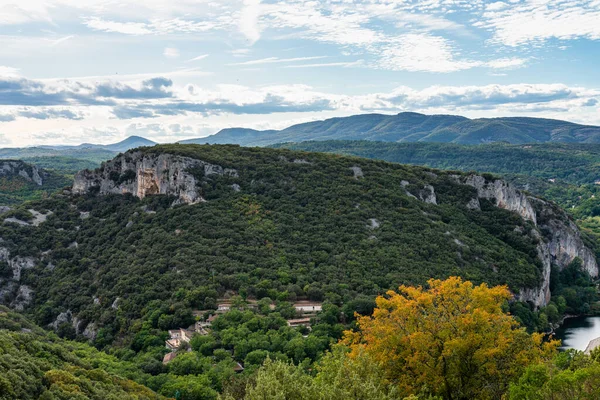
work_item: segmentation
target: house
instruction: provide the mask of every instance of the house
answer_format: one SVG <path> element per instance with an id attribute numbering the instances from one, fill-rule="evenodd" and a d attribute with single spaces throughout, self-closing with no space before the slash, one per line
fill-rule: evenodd
<path id="1" fill-rule="evenodd" d="M 299 319 L 293 319 L 287 320 L 287 323 L 289 327 L 295 327 L 304 326 L 310 328 L 310 318 L 301 318 Z"/>
<path id="2" fill-rule="evenodd" d="M 244 367 L 238 362 L 236 366 L 234 366 L 234 372 L 236 373 L 240 373 L 244 371 Z"/>
<path id="3" fill-rule="evenodd" d="M 163 361 L 164 366 L 174 359 L 177 355 L 177 353 L 173 351 L 173 352 L 168 353 L 164 356 Z"/>
<path id="4" fill-rule="evenodd" d="M 321 311 L 322 309 L 322 303 L 306 301 L 298 301 L 293 305 L 296 310 L 297 313 L 305 315 L 310 314 L 316 314 L 316 313 Z"/>
<path id="5" fill-rule="evenodd" d="M 194 332 L 182 328 L 174 330 L 168 330 L 169 335 L 169 339 L 165 341 L 166 348 L 172 350 L 176 350 L 180 347 L 182 343 L 189 343 L 191 339 Z"/>

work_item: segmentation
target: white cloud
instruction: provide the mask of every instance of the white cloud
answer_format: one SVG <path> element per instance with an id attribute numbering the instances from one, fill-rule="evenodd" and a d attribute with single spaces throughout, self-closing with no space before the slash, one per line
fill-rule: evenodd
<path id="1" fill-rule="evenodd" d="M 165 57 L 170 58 L 178 58 L 180 55 L 180 53 L 178 49 L 176 48 L 168 47 L 164 49 L 163 54 Z"/>
<path id="2" fill-rule="evenodd" d="M 8 77 L 12 78 L 17 77 L 21 74 L 18 73 L 19 69 L 11 67 L 3 66 L 0 65 L 0 77 Z"/>
<path id="3" fill-rule="evenodd" d="M 75 35 L 70 35 L 57 39 L 53 40 L 50 45 L 52 47 L 54 47 L 75 37 Z"/>
<path id="4" fill-rule="evenodd" d="M 202 60 L 209 56 L 208 54 L 204 54 L 190 59 L 185 62 L 193 62 Z"/>
<path id="5" fill-rule="evenodd" d="M 122 22 L 107 20 L 97 17 L 93 17 L 85 20 L 85 25 L 94 30 L 113 33 L 119 33 L 129 35 L 165 35 L 175 33 L 195 33 L 206 32 L 215 29 L 224 29 L 228 24 L 220 24 L 220 20 L 210 21 L 196 21 L 177 18 L 171 19 L 156 19 L 146 22 L 133 22 L 135 21 Z"/>
<path id="6" fill-rule="evenodd" d="M 320 63 L 309 64 L 289 65 L 283 68 L 309 68 L 330 67 L 345 67 L 343 68 L 359 66 L 365 65 L 363 60 L 358 60 L 351 62 L 342 62 Z"/>
<path id="7" fill-rule="evenodd" d="M 379 66 L 385 69 L 396 70 L 438 72 L 446 73 L 469 69 L 481 65 L 479 61 L 463 60 L 455 60 L 455 53 L 449 41 L 441 37 L 434 36 L 427 34 L 407 34 L 397 38 L 396 42 L 388 45 L 384 46 Z"/>
<path id="8" fill-rule="evenodd" d="M 250 46 L 260 39 L 261 35 L 261 29 L 259 25 L 259 18 L 261 14 L 261 0 L 244 0 L 243 2 L 244 6 L 239 17 L 239 31 L 248 39 Z"/>
<path id="9" fill-rule="evenodd" d="M 255 65 L 277 63 L 287 63 L 303 61 L 319 59 L 328 58 L 325 56 L 309 56 L 307 57 L 283 58 L 275 57 L 271 57 L 265 58 L 236 63 L 231 63 L 226 65 L 235 66 L 242 66 Z"/>
<path id="10" fill-rule="evenodd" d="M 87 26 L 93 29 L 101 31 L 116 33 L 120 33 L 130 35 L 144 35 L 151 34 L 152 30 L 147 26 L 149 25 L 145 23 L 133 22 L 126 22 L 124 23 L 120 22 L 108 21 L 98 18 L 91 18 L 85 22 Z"/>
<path id="11" fill-rule="evenodd" d="M 474 26 L 486 28 L 493 31 L 493 41 L 509 46 L 516 46 L 530 44 L 540 44 L 550 39 L 566 40 L 580 38 L 596 40 L 600 39 L 600 2 L 596 0 L 569 1 L 561 0 L 531 0 L 520 2 L 504 8 L 489 8 L 483 15 L 481 20 Z"/>
<path id="12" fill-rule="evenodd" d="M 519 68 L 525 66 L 527 62 L 525 59 L 519 58 L 513 57 L 515 58 L 506 58 L 489 61 L 486 65 L 491 68 L 496 69 L 508 69 Z"/>

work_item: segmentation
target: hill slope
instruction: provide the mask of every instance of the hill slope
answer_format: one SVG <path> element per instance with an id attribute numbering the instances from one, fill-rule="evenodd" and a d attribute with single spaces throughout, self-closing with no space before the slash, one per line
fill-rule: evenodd
<path id="1" fill-rule="evenodd" d="M 596 184 L 600 176 L 600 145 L 590 144 L 572 144 L 554 143 L 523 145 L 510 145 L 501 143 L 471 146 L 435 143 L 387 143 L 367 141 L 313 141 L 309 142 L 280 144 L 273 147 L 301 150 L 329 152 L 444 169 L 486 172 L 502 174 L 504 178 L 521 188 L 556 202 L 577 218 L 579 223 L 600 237 L 600 185 Z"/>
<path id="2" fill-rule="evenodd" d="M 297 142 L 311 140 L 365 140 L 395 142 L 438 142 L 468 144 L 477 144 L 502 141 L 515 144 L 526 143 L 564 142 L 571 143 L 600 143 L 600 127 L 580 125 L 564 121 L 547 119 L 518 117 L 470 119 L 461 116 L 443 115 L 427 115 L 406 112 L 395 115 L 369 114 L 330 119 L 295 125 L 279 131 L 258 131 L 238 128 L 226 129 L 205 138 L 187 140 L 185 143 L 229 143 L 250 146 L 264 146 L 284 142 Z"/>
<path id="3" fill-rule="evenodd" d="M 0 160 L 0 205 L 4 206 L 18 204 L 26 200 L 38 199 L 48 195 L 56 190 L 69 185 L 70 180 L 61 174 L 43 169 L 37 167 L 19 160 Z"/>
<path id="4" fill-rule="evenodd" d="M 166 399 L 145 387 L 121 376 L 127 375 L 140 381 L 146 380 L 150 376 L 138 370 L 130 363 L 120 361 L 114 357 L 100 352 L 94 348 L 84 344 L 59 339 L 56 335 L 47 333 L 20 315 L 0 305 L 0 397 L 4 399 L 64 399 L 68 398 L 93 399 L 159 400 Z"/>
<path id="5" fill-rule="evenodd" d="M 332 155 L 229 146 L 168 145 L 128 152 L 96 171 L 84 171 L 76 176 L 72 197 L 58 194 L 49 199 L 23 205 L 10 216 L 25 222 L 1 224 L 3 275 L 0 290 L 0 299 L 22 309 L 45 310 L 39 322 L 47 325 L 63 312 L 79 316 L 78 334 L 90 323 L 113 335 L 137 318 L 150 300 L 175 301 L 178 290 L 191 291 L 201 288 L 208 294 L 191 301 L 190 307 L 205 307 L 229 290 L 255 297 L 348 301 L 360 294 L 373 295 L 405 283 L 423 283 L 427 278 L 460 275 L 477 282 L 506 283 L 525 300 L 541 305 L 548 303 L 551 263 L 563 268 L 577 256 L 592 275 L 598 275 L 596 260 L 577 230 L 564 213 L 549 203 L 527 196 L 499 180 Z M 45 216 L 45 222 L 31 223 L 41 215 Z"/>

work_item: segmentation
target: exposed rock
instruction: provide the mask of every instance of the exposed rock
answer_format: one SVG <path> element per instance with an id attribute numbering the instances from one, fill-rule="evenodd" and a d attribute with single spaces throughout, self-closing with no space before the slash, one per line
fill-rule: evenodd
<path id="1" fill-rule="evenodd" d="M 45 215 L 33 209 L 29 209 L 28 212 L 33 216 L 31 222 L 24 221 L 13 217 L 5 218 L 4 223 L 8 222 L 11 223 L 15 223 L 19 225 L 28 226 L 38 226 L 42 223 L 46 221 L 47 217 L 53 213 L 49 210 Z"/>
<path id="2" fill-rule="evenodd" d="M 45 215 L 33 209 L 29 209 L 28 211 L 33 215 L 33 219 L 31 223 L 31 225 L 35 226 L 39 226 L 42 223 L 46 221 L 48 216 L 52 215 L 52 211 L 48 211 Z"/>
<path id="3" fill-rule="evenodd" d="M 95 323 L 89 323 L 86 327 L 82 334 L 82 335 L 88 339 L 93 341 L 96 337 L 98 332 L 98 329 Z"/>
<path id="4" fill-rule="evenodd" d="M 526 195 L 508 183 L 502 180 L 487 181 L 483 176 L 477 175 L 470 175 L 458 178 L 460 182 L 471 186 L 477 189 L 479 199 L 487 199 L 494 202 L 496 206 L 505 209 L 516 212 L 524 218 L 536 223 L 536 215 L 534 210 Z"/>
<path id="5" fill-rule="evenodd" d="M 32 257 L 22 257 L 18 256 L 10 258 L 10 253 L 8 249 L 0 246 L 0 260 L 8 263 L 12 270 L 13 274 L 13 280 L 20 281 L 21 275 L 22 270 L 27 269 L 32 269 L 35 265 L 36 260 Z"/>
<path id="6" fill-rule="evenodd" d="M 43 184 L 43 176 L 45 176 L 44 172 L 40 170 L 34 165 L 27 164 L 22 161 L 16 160 L 8 160 L 6 161 L 0 161 L 0 176 L 8 176 L 8 177 L 17 175 L 20 176 L 26 180 L 34 183 L 40 186 Z"/>
<path id="7" fill-rule="evenodd" d="M 4 223 L 15 223 L 19 225 L 28 226 L 32 225 L 29 222 L 23 221 L 13 217 L 9 217 L 4 219 Z"/>
<path id="8" fill-rule="evenodd" d="M 90 216 L 90 212 L 85 212 L 81 211 L 80 214 L 80 218 L 83 219 L 88 219 Z"/>
<path id="9" fill-rule="evenodd" d="M 68 249 L 74 249 L 78 248 L 78 242 L 75 241 L 70 244 L 69 243 Z"/>
<path id="10" fill-rule="evenodd" d="M 54 270 L 56 266 L 51 262 L 48 262 L 47 267 L 46 265 L 46 269 L 51 270 L 49 271 L 53 271 Z"/>
<path id="11" fill-rule="evenodd" d="M 437 205 L 437 200 L 436 195 L 434 189 L 434 187 L 430 185 L 425 185 L 421 191 L 419 191 L 419 199 L 425 202 L 426 203 Z"/>
<path id="12" fill-rule="evenodd" d="M 348 169 L 352 170 L 353 174 L 355 179 L 358 179 L 365 176 L 361 168 L 357 166 L 353 166 Z"/>
<path id="13" fill-rule="evenodd" d="M 126 228 L 131 228 L 129 227 L 133 226 L 133 221 L 129 221 L 126 225 Z"/>
<path id="14" fill-rule="evenodd" d="M 23 311 L 25 307 L 32 301 L 33 290 L 29 287 L 25 285 L 20 285 L 18 289 L 17 293 L 11 304 L 11 307 L 18 311 Z"/>
<path id="15" fill-rule="evenodd" d="M 54 322 L 52 322 L 49 326 L 56 330 L 61 324 L 66 323 L 70 323 L 72 320 L 72 312 L 69 310 L 65 311 L 67 312 L 63 312 L 58 315 Z"/>
<path id="16" fill-rule="evenodd" d="M 377 219 L 373 218 L 372 218 L 368 220 L 369 222 L 370 223 L 366 226 L 371 229 L 376 229 L 380 227 L 380 223 Z"/>
<path id="17" fill-rule="evenodd" d="M 93 304 L 96 305 L 100 305 L 101 303 L 99 298 L 98 297 L 94 297 L 93 300 Z"/>
<path id="18" fill-rule="evenodd" d="M 517 295 L 517 300 L 530 302 L 538 307 L 547 305 L 550 300 L 550 292 L 549 288 L 551 268 L 554 263 L 559 269 L 565 268 L 576 258 L 581 258 L 584 269 L 593 277 L 597 277 L 599 273 L 598 264 L 592 251 L 584 245 L 578 228 L 565 212 L 557 208 L 553 205 L 540 199 L 527 195 L 506 182 L 501 180 L 487 181 L 483 176 L 475 175 L 462 176 L 454 175 L 454 179 L 477 189 L 478 199 L 486 199 L 491 201 L 498 207 L 518 213 L 524 219 L 530 221 L 538 228 L 530 232 L 538 242 L 537 249 L 538 257 L 542 263 L 542 281 L 539 287 L 522 289 Z M 474 199 L 469 202 L 475 210 Z"/>
<path id="19" fill-rule="evenodd" d="M 239 192 L 241 189 L 240 185 L 236 183 L 232 184 L 231 186 L 234 192 Z"/>
<path id="20" fill-rule="evenodd" d="M 111 308 L 116 309 L 120 308 L 119 307 L 120 297 L 117 297 L 113 302 L 111 306 Z"/>
<path id="21" fill-rule="evenodd" d="M 75 177 L 72 191 L 76 194 L 83 194 L 95 190 L 102 194 L 121 194 L 130 193 L 141 199 L 148 195 L 159 194 L 173 195 L 178 197 L 178 203 L 193 204 L 204 200 L 197 186 L 199 179 L 190 171 L 201 169 L 205 178 L 214 175 L 226 175 L 234 177 L 238 176 L 237 171 L 195 159 L 168 154 L 145 154 L 139 151 L 134 151 L 118 156 L 112 160 L 103 163 L 102 167 L 94 171 L 80 171 Z"/>
<path id="22" fill-rule="evenodd" d="M 461 247 L 465 247 L 466 246 L 463 242 L 456 238 L 453 241 L 455 244 Z"/>
<path id="23" fill-rule="evenodd" d="M 478 198 L 473 198 L 467 203 L 466 207 L 471 210 L 479 210 L 480 212 L 481 208 L 480 203 Z"/>
<path id="24" fill-rule="evenodd" d="M 310 164 L 312 163 L 304 159 L 295 159 L 294 158 L 293 163 L 298 164 Z"/>
<path id="25" fill-rule="evenodd" d="M 0 214 L 2 214 L 11 210 L 12 210 L 12 208 L 7 206 L 0 206 Z"/>

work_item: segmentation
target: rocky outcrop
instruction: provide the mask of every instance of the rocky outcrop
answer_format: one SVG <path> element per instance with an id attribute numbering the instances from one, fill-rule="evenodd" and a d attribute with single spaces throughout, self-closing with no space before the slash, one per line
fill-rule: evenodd
<path id="1" fill-rule="evenodd" d="M 468 203 L 468 207 L 472 209 L 480 208 L 477 199 L 485 199 L 494 201 L 497 207 L 516 212 L 525 219 L 536 223 L 536 214 L 528 198 L 529 197 L 505 181 L 499 179 L 495 180 L 487 181 L 485 177 L 478 175 L 469 175 L 465 177 L 454 176 L 462 183 L 477 188 L 478 198 L 472 200 Z"/>
<path id="2" fill-rule="evenodd" d="M 498 207 L 518 213 L 524 219 L 532 222 L 537 227 L 532 232 L 538 242 L 537 249 L 538 257 L 543 264 L 541 285 L 536 288 L 522 289 L 517 295 L 517 300 L 530 302 L 538 307 L 546 305 L 550 300 L 550 292 L 549 288 L 552 265 L 556 265 L 560 269 L 565 268 L 576 258 L 581 259 L 584 269 L 593 277 L 598 277 L 599 273 L 598 265 L 593 252 L 585 246 L 578 228 L 565 212 L 552 204 L 524 193 L 505 181 L 497 179 L 489 180 L 482 176 L 476 175 L 459 176 L 455 174 L 454 179 L 464 184 L 474 187 L 477 191 L 477 198 L 472 199 L 466 204 L 467 208 L 474 210 L 480 210 L 480 199 L 485 199 L 491 201 Z"/>
<path id="3" fill-rule="evenodd" d="M 4 262 L 9 266 L 12 271 L 12 277 L 5 279 L 0 279 L 0 302 L 4 302 L 17 310 L 21 311 L 31 302 L 33 295 L 33 291 L 29 286 L 20 284 L 22 272 L 22 270 L 33 269 L 37 260 L 32 257 L 11 256 L 10 251 L 5 247 L 0 247 L 0 262 Z"/>
<path id="4" fill-rule="evenodd" d="M 23 161 L 17 160 L 7 160 L 5 161 L 0 161 L 0 176 L 4 177 L 8 177 L 19 176 L 30 182 L 37 184 L 39 186 L 43 185 L 44 181 L 44 172 L 38 169 L 36 166 L 24 163 Z"/>
<path id="5" fill-rule="evenodd" d="M 224 168 L 218 165 L 208 163 L 201 160 L 169 154 L 145 154 L 139 151 L 126 153 L 106 162 L 98 169 L 94 171 L 84 170 L 76 174 L 72 190 L 73 194 L 83 194 L 96 191 L 100 194 L 121 194 L 130 193 L 139 198 L 143 198 L 148 195 L 159 194 L 172 195 L 178 198 L 177 203 L 193 204 L 204 201 L 201 194 L 198 184 L 203 177 L 209 177 L 213 175 L 222 175 L 237 176 L 237 170 Z"/>
<path id="6" fill-rule="evenodd" d="M 27 269 L 32 269 L 35 265 L 35 259 L 32 257 L 23 257 L 17 256 L 11 258 L 10 253 L 8 249 L 4 247 L 0 247 L 0 261 L 6 262 L 12 270 L 13 274 L 12 279 L 16 281 L 20 281 L 22 270 Z"/>
<path id="7" fill-rule="evenodd" d="M 18 311 L 23 311 L 26 306 L 30 303 L 32 299 L 33 291 L 29 286 L 25 285 L 21 285 L 18 289 L 17 293 L 14 299 L 10 305 L 13 308 Z"/>

